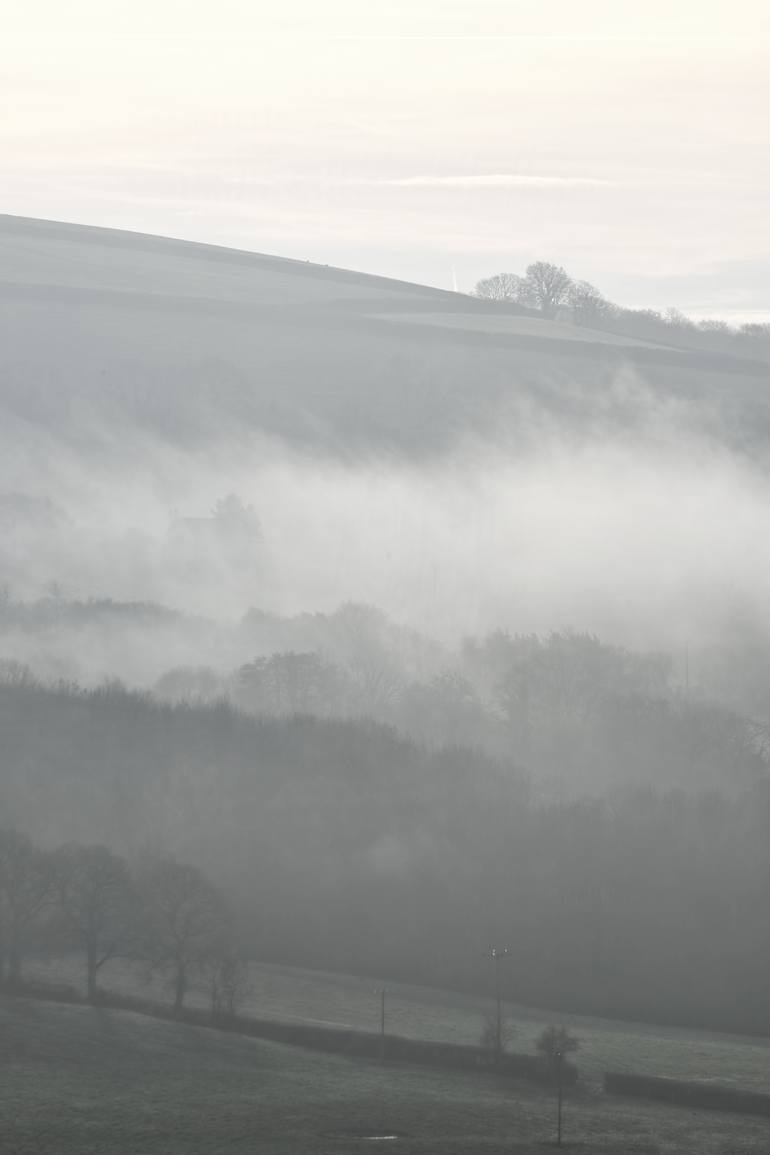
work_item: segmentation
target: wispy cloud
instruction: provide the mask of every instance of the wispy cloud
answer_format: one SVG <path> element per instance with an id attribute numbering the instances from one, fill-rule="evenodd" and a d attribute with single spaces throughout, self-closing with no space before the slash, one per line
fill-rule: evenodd
<path id="1" fill-rule="evenodd" d="M 367 179 L 355 180 L 347 183 L 385 188 L 450 188 L 467 189 L 530 188 L 603 188 L 616 187 L 616 182 L 594 177 L 550 175 L 522 173 L 488 173 L 490 174 L 418 175 L 393 178 Z"/>

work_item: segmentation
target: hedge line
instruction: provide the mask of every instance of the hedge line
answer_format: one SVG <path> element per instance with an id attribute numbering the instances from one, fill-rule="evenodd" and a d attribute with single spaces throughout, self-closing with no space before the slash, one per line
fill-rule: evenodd
<path id="1" fill-rule="evenodd" d="M 542 1057 L 523 1054 L 502 1054 L 499 1066 L 495 1063 L 494 1053 L 485 1048 L 468 1045 L 411 1039 L 387 1034 L 384 1041 L 379 1033 L 269 1019 L 240 1016 L 212 1024 L 210 1013 L 197 1009 L 184 1011 L 183 1020 L 198 1025 L 214 1025 L 237 1033 L 310 1049 L 343 1054 L 350 1057 L 371 1058 L 433 1066 L 495 1071 L 513 1077 L 548 1083 L 553 1083 L 553 1074 Z M 562 1062 L 562 1081 L 564 1086 L 572 1086 L 577 1082 L 578 1070 L 573 1064 Z M 169 1010 L 163 1007 L 163 1017 L 171 1017 Z"/>
<path id="2" fill-rule="evenodd" d="M 100 991 L 98 1005 L 140 1013 L 159 1019 L 224 1030 L 243 1035 L 306 1048 L 360 1058 L 371 1058 L 450 1068 L 496 1071 L 508 1076 L 546 1083 L 553 1083 L 553 1073 L 542 1056 L 503 1053 L 498 1067 L 493 1052 L 485 1048 L 468 1045 L 411 1039 L 387 1034 L 384 1041 L 379 1033 L 296 1022 L 240 1016 L 214 1019 L 209 1011 L 198 1008 L 185 1008 L 177 1018 L 169 1006 L 135 996 Z M 72 987 L 39 983 L 26 983 L 11 993 L 24 997 L 88 1005 Z M 578 1070 L 573 1064 L 562 1062 L 562 1084 L 571 1087 L 577 1082 Z"/>
<path id="3" fill-rule="evenodd" d="M 770 1117 L 770 1095 L 719 1085 L 683 1081 L 663 1077 L 617 1073 L 606 1073 L 604 1077 L 604 1090 L 609 1093 L 641 1097 L 680 1105 L 727 1112 L 758 1115 Z"/>

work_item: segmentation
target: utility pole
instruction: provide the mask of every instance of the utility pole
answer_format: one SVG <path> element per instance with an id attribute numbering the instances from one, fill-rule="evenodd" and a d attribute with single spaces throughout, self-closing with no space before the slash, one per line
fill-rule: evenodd
<path id="1" fill-rule="evenodd" d="M 557 1092 L 557 1146 L 561 1148 L 562 1142 L 562 1105 L 563 1101 L 562 1084 L 562 1063 L 563 1055 L 560 1049 L 554 1053 L 554 1059 L 556 1072 Z"/>
<path id="2" fill-rule="evenodd" d="M 387 988 L 384 986 L 374 992 L 380 995 L 380 1062 L 384 1064 L 386 1051 L 386 1002 Z"/>
<path id="3" fill-rule="evenodd" d="M 502 948 L 492 947 L 485 957 L 492 959 L 495 964 L 496 1017 L 495 1058 L 496 1063 L 499 1064 L 502 1056 L 502 1006 L 501 983 L 500 961 L 511 956 L 510 948 Z"/>

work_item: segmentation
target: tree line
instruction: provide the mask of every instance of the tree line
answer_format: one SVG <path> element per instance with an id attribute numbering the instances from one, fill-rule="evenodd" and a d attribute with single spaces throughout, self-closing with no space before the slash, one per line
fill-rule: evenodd
<path id="1" fill-rule="evenodd" d="M 42 845 L 101 843 L 133 863 L 147 845 L 161 845 L 176 862 L 193 862 L 227 899 L 247 954 L 272 962 L 382 976 L 489 993 L 489 970 L 481 952 L 489 942 L 505 943 L 512 950 L 504 973 L 505 997 L 556 1009 L 756 1031 L 770 1028 L 770 920 L 765 899 L 770 880 L 770 779 L 765 771 L 727 790 L 674 790 L 626 783 L 592 796 L 554 797 L 516 765 L 465 745 L 431 748 L 372 720 L 301 716 L 251 717 L 225 703 L 169 705 L 113 685 L 91 692 L 19 683 L 0 686 L 0 727 L 4 736 L 0 798 L 6 820 Z M 144 947 L 143 957 L 160 965 L 174 988 L 173 941 Z M 156 896 L 140 888 L 146 866 L 126 869 L 145 897 L 137 908 L 154 912 Z M 692 749 L 695 760 L 706 755 L 705 739 Z"/>
<path id="2" fill-rule="evenodd" d="M 423 654 L 422 662 L 413 662 L 408 644 L 396 634 L 361 630 L 354 645 L 338 635 L 332 618 L 303 633 L 286 630 L 283 638 L 317 642 L 317 650 L 278 650 L 264 654 L 227 673 L 207 667 L 175 667 L 156 681 L 155 692 L 165 700 L 196 702 L 224 700 L 251 714 L 289 717 L 295 714 L 348 718 L 367 716 L 392 726 L 433 748 L 455 744 L 474 745 L 492 757 L 511 760 L 527 769 L 541 788 L 568 793 L 599 789 L 622 782 L 730 788 L 746 784 L 768 768 L 766 726 L 714 701 L 695 680 L 686 688 L 678 683 L 670 656 L 660 652 L 640 653 L 604 643 L 591 634 L 557 630 L 543 637 L 496 631 L 481 639 L 467 639 L 457 654 Z M 262 634 L 268 644 L 280 639 L 277 631 L 268 629 Z"/>
<path id="3" fill-rule="evenodd" d="M 0 980 L 11 989 L 23 986 L 23 962 L 31 948 L 77 952 L 82 960 L 85 992 L 90 1003 L 99 999 L 98 979 L 105 966 L 118 956 L 144 962 L 150 973 L 165 977 L 172 991 L 174 1014 L 181 1014 L 192 980 L 204 979 L 211 998 L 211 1011 L 218 1017 L 232 1016 L 246 971 L 237 949 L 234 918 L 220 890 L 194 866 L 169 859 L 155 858 L 131 869 L 126 860 L 104 845 L 65 844 L 49 852 L 38 847 L 29 836 L 13 828 L 0 828 Z"/>
<path id="4" fill-rule="evenodd" d="M 708 318 L 695 323 L 677 308 L 670 308 L 662 312 L 651 309 L 629 309 L 608 300 L 601 291 L 588 281 L 571 277 L 563 267 L 547 261 L 537 261 L 528 265 L 523 275 L 507 272 L 481 279 L 475 284 L 474 295 L 485 300 L 514 303 L 538 311 L 542 316 L 552 319 L 559 316 L 577 325 L 632 335 L 651 340 L 670 340 L 673 335 L 711 350 L 738 351 L 759 356 L 770 354 L 770 323 L 748 322 L 735 327 L 720 319 Z"/>

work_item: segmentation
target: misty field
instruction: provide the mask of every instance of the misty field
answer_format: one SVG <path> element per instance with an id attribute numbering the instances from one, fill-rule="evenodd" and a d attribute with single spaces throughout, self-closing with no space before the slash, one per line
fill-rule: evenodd
<path id="1" fill-rule="evenodd" d="M 482 333 L 540 338 L 545 341 L 560 341 L 581 342 L 630 348 L 667 348 L 658 343 L 595 329 L 586 329 L 573 325 L 531 316 L 511 314 L 470 312 L 444 313 L 414 311 L 410 313 L 389 313 L 376 315 L 382 319 L 387 319 L 395 323 L 403 323 L 445 327 Z"/>
<path id="2" fill-rule="evenodd" d="M 546 1024 L 562 1023 L 581 1040 L 576 1060 L 583 1083 L 596 1091 L 606 1071 L 627 1072 L 714 1083 L 770 1093 L 770 1039 L 564 1014 L 508 1002 L 503 1005 L 511 1031 L 510 1050 L 535 1054 L 535 1041 Z M 267 964 L 251 965 L 249 987 L 241 1005 L 243 1015 L 369 1031 L 379 1031 L 379 980 Z M 485 1020 L 495 1010 L 492 999 L 414 985 L 387 982 L 386 1010 L 387 1032 L 402 1037 L 477 1045 Z M 169 995 L 160 982 L 147 983 L 141 967 L 117 960 L 105 969 L 101 982 L 104 990 L 168 1001 Z M 82 965 L 74 958 L 30 965 L 29 975 L 49 982 L 62 979 L 81 989 Z M 191 1006 L 207 1006 L 207 994 L 202 990 L 193 990 L 188 1000 Z"/>
<path id="3" fill-rule="evenodd" d="M 133 1013 L 6 999 L 0 1000 L 0 1057 L 3 1073 L 0 1101 L 0 1152 L 28 1155 L 34 1153 L 158 1152 L 214 1155 L 219 1152 L 332 1153 L 366 1151 L 373 1143 L 362 1136 L 397 1134 L 387 1145 L 401 1152 L 535 1152 L 553 1139 L 553 1100 L 545 1090 L 480 1074 L 461 1074 L 348 1060 L 190 1026 L 155 1021 Z M 679 1152 L 720 1153 L 763 1149 L 770 1140 L 770 1122 L 631 1102 L 584 1091 L 566 1101 L 564 1146 L 587 1152 Z"/>

